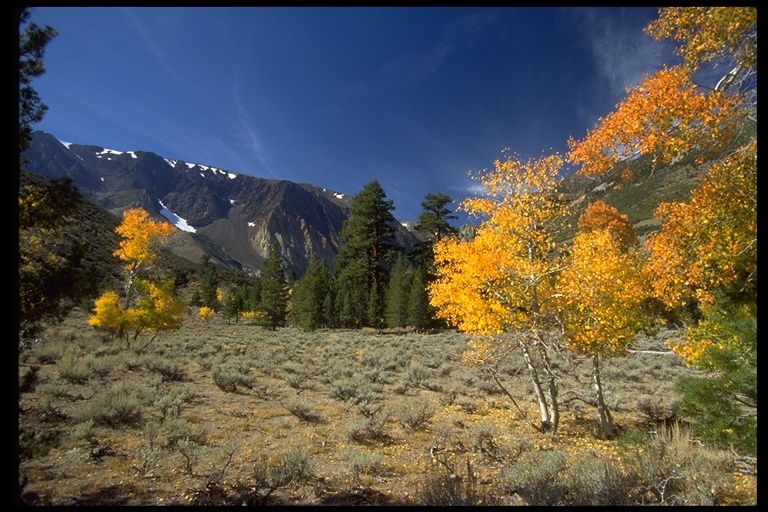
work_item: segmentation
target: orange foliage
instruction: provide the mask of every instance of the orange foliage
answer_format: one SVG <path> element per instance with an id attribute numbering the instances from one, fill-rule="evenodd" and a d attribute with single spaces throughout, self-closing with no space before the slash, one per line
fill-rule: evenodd
<path id="1" fill-rule="evenodd" d="M 654 294 L 670 308 L 694 300 L 704 305 L 713 303 L 715 290 L 738 283 L 755 284 L 757 268 L 757 162 L 756 157 L 757 145 L 756 141 L 712 166 L 708 174 L 693 192 L 689 203 L 663 203 L 657 209 L 654 215 L 662 220 L 662 230 L 648 238 L 650 257 L 645 269 L 652 278 Z"/>
<path id="2" fill-rule="evenodd" d="M 629 247 L 638 245 L 638 241 L 634 229 L 626 214 L 620 214 L 616 208 L 598 200 L 590 204 L 585 211 L 580 217 L 577 225 L 580 232 L 589 233 L 596 231 L 606 231 L 612 236 L 622 251 L 626 251 Z"/>
<path id="3" fill-rule="evenodd" d="M 577 141 L 572 137 L 568 140 L 569 151 L 566 158 L 570 164 L 581 165 L 579 175 L 600 174 L 611 169 L 619 162 L 636 154 L 653 155 L 654 165 L 658 163 L 669 163 L 678 155 L 697 146 L 712 152 L 718 152 L 733 135 L 736 126 L 733 120 L 735 112 L 742 103 L 740 96 L 713 92 L 706 94 L 698 91 L 687 70 L 681 66 L 663 69 L 651 76 L 645 76 L 638 86 L 627 88 L 627 98 L 617 106 L 615 111 L 600 119 L 596 128 L 587 132 L 585 140 Z"/>
<path id="4" fill-rule="evenodd" d="M 659 18 L 646 27 L 645 32 L 657 40 L 669 38 L 682 44 L 676 48 L 676 52 L 683 58 L 685 65 L 695 70 L 700 64 L 714 59 L 726 52 L 731 53 L 736 61 L 749 68 L 757 66 L 757 9 L 753 7 L 667 7 L 659 10 Z"/>

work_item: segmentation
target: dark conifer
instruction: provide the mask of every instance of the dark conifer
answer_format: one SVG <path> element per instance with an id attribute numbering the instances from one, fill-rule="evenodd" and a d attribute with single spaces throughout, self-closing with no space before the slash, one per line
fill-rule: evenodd
<path id="1" fill-rule="evenodd" d="M 378 180 L 374 179 L 352 200 L 350 216 L 344 223 L 340 236 L 342 243 L 336 261 L 336 269 L 334 276 L 335 308 L 337 316 L 342 325 L 353 326 L 380 322 L 383 311 L 383 292 L 386 288 L 386 265 L 394 251 L 393 238 L 394 233 L 393 224 L 395 220 L 391 213 L 394 209 L 393 202 L 387 198 Z"/>
<path id="2" fill-rule="evenodd" d="M 284 326 L 287 314 L 288 296 L 288 289 L 282 262 L 277 243 L 273 242 L 270 247 L 270 250 L 265 262 L 261 280 L 261 293 L 259 310 L 263 316 L 262 321 L 263 325 L 273 330 L 280 326 Z"/>

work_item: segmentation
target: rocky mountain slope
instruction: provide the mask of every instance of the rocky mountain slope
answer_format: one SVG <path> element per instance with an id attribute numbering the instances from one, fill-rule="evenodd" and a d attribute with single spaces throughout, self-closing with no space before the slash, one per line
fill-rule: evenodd
<path id="1" fill-rule="evenodd" d="M 340 242 L 339 237 L 343 222 L 350 213 L 350 198 L 337 192 L 309 184 L 254 177 L 208 166 L 167 159 L 150 152 L 138 151 L 117 151 L 95 146 L 63 143 L 50 134 L 38 131 L 32 133 L 32 146 L 22 156 L 29 171 L 52 178 L 69 177 L 84 196 L 118 216 L 126 208 L 140 206 L 158 217 L 163 216 L 183 229 L 173 240 L 175 252 L 196 263 L 204 252 L 210 253 L 222 266 L 249 271 L 260 270 L 271 243 L 277 242 L 286 265 L 297 275 L 302 275 L 313 252 L 332 268 Z M 409 251 L 419 240 L 403 226 L 396 225 L 396 242 Z"/>

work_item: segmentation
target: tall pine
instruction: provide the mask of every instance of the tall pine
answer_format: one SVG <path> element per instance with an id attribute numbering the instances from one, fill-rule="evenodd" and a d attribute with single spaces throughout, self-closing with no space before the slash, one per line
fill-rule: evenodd
<path id="1" fill-rule="evenodd" d="M 419 216 L 414 227 L 416 231 L 427 234 L 427 239 L 415 247 L 412 257 L 419 265 L 433 266 L 433 245 L 444 237 L 457 234 L 458 230 L 451 225 L 448 221 L 458 219 L 447 207 L 453 200 L 449 195 L 439 192 L 426 194 L 421 204 L 423 211 Z"/>
<path id="2" fill-rule="evenodd" d="M 261 321 L 263 325 L 273 330 L 280 326 L 284 326 L 286 321 L 288 301 L 288 289 L 284 270 L 277 243 L 272 242 L 262 273 L 261 286 L 261 292 L 259 310 L 263 316 Z"/>
<path id="3" fill-rule="evenodd" d="M 434 314 L 430 305 L 427 289 L 427 278 L 423 265 L 416 268 L 410 281 L 410 287 L 408 292 L 407 315 L 407 322 L 417 330 L 421 330 L 427 328 L 433 321 Z"/>
<path id="4" fill-rule="evenodd" d="M 339 322 L 346 326 L 370 325 L 377 326 L 383 314 L 384 292 L 387 283 L 386 266 L 395 247 L 392 245 L 394 232 L 392 225 L 396 222 L 391 212 L 394 208 L 393 201 L 388 199 L 378 180 L 373 179 L 352 199 L 350 216 L 344 223 L 340 235 L 342 243 L 337 257 L 334 278 L 335 311 Z"/>

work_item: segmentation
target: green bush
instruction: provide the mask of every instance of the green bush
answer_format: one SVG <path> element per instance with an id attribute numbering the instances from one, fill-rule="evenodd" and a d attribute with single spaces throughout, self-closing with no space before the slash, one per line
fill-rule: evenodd
<path id="1" fill-rule="evenodd" d="M 60 446 L 61 434 L 58 430 L 47 430 L 45 431 L 38 431 L 33 434 L 29 434 L 21 430 L 19 436 L 19 444 L 20 456 L 22 460 L 27 459 L 46 456 L 52 449 Z"/>

